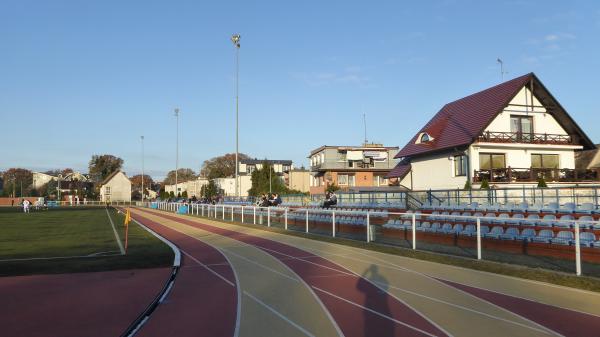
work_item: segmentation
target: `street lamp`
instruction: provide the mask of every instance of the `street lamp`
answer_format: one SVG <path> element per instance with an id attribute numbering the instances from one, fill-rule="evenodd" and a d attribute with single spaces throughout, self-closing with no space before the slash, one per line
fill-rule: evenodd
<path id="1" fill-rule="evenodd" d="M 235 101 L 236 99 L 236 143 L 235 166 L 235 189 L 236 197 L 239 199 L 240 196 L 238 183 L 239 169 L 238 157 L 239 155 L 239 54 L 240 44 L 239 42 L 241 37 L 240 34 L 234 34 L 231 36 L 231 40 L 234 45 L 236 52 L 235 70 L 236 74 L 235 94 L 236 96 Z"/>
<path id="2" fill-rule="evenodd" d="M 141 138 L 142 154 L 142 179 L 141 188 L 142 194 L 141 198 L 142 204 L 144 201 L 144 196 L 145 192 L 144 187 L 144 149 L 144 137 L 142 134 Z"/>
<path id="3" fill-rule="evenodd" d="M 178 158 L 179 150 L 178 152 L 179 136 L 179 122 L 178 124 L 179 116 L 179 112 L 180 112 L 179 108 L 175 108 L 174 110 L 174 114 L 176 118 L 176 160 L 175 181 L 175 197 L 178 198 Z"/>

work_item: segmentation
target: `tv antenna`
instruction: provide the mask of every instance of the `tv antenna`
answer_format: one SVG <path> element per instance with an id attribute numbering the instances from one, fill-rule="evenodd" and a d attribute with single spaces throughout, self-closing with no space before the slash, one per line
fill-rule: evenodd
<path id="1" fill-rule="evenodd" d="M 363 113 L 363 117 L 364 131 L 364 144 L 366 145 L 368 143 L 367 136 L 367 132 L 366 117 L 366 113 Z"/>
<path id="2" fill-rule="evenodd" d="M 501 64 L 500 65 L 501 80 L 503 81 L 504 77 L 505 76 L 503 75 L 508 73 L 508 71 L 504 71 L 503 62 L 500 58 L 497 58 L 497 63 Z"/>

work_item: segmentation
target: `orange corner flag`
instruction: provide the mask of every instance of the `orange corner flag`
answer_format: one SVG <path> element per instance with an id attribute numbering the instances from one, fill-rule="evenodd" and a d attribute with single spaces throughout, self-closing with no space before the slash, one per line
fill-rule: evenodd
<path id="1" fill-rule="evenodd" d="M 131 216 L 130 211 L 131 210 L 127 209 L 124 222 L 125 225 L 128 225 L 131 220 Z"/>

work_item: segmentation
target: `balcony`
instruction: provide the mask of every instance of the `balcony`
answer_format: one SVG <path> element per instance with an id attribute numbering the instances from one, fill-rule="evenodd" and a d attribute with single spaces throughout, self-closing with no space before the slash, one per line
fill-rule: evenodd
<path id="1" fill-rule="evenodd" d="M 370 162 L 362 161 L 357 161 L 353 162 L 345 161 L 335 161 L 326 161 L 322 163 L 314 165 L 311 165 L 311 171 L 343 170 L 366 170 L 364 169 L 373 170 L 389 170 L 393 167 L 390 167 L 390 161 L 368 161 Z"/>
<path id="2" fill-rule="evenodd" d="M 473 183 L 480 183 L 485 179 L 490 183 L 518 183 L 537 182 L 541 177 L 547 182 L 600 182 L 600 172 L 596 170 L 554 169 L 548 168 L 509 168 L 474 170 Z"/>
<path id="3" fill-rule="evenodd" d="M 519 143 L 540 144 L 563 145 L 577 145 L 576 138 L 569 135 L 550 134 L 542 133 L 530 133 L 508 132 L 491 132 L 487 131 L 478 137 L 478 142 L 503 143 Z"/>

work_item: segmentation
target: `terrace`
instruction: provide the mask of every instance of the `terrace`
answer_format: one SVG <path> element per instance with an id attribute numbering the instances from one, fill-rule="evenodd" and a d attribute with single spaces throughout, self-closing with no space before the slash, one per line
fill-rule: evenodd
<path id="1" fill-rule="evenodd" d="M 505 132 L 494 132 L 486 131 L 478 137 L 478 142 L 501 143 L 521 143 L 538 144 L 561 145 L 577 145 L 578 143 L 576 137 L 569 135 L 538 133 Z"/>
<path id="2" fill-rule="evenodd" d="M 597 170 L 576 169 L 538 168 L 514 168 L 509 167 L 505 168 L 483 169 L 474 171 L 473 180 L 474 183 L 481 183 L 485 178 L 488 182 L 501 183 L 528 182 L 537 182 L 541 177 L 547 182 L 596 182 L 600 181 L 600 176 Z"/>

